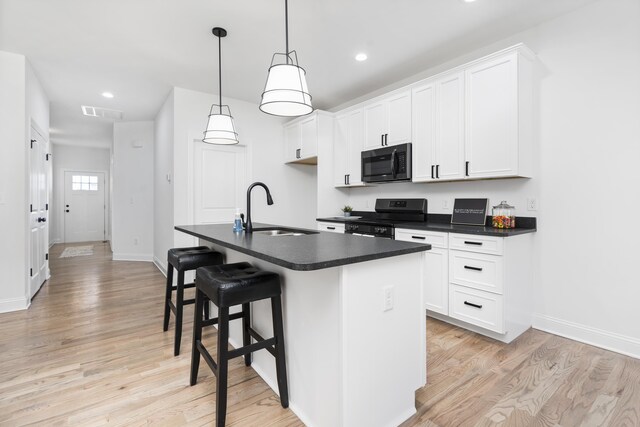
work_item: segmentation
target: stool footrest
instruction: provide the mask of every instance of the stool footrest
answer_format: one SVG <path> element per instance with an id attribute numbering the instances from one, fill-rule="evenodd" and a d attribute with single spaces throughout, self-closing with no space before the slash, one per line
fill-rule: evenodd
<path id="1" fill-rule="evenodd" d="M 259 350 L 263 349 L 272 350 L 272 348 L 276 342 L 276 338 L 275 337 L 257 342 L 228 352 L 228 358 L 230 359 L 241 356 Z"/>
<path id="2" fill-rule="evenodd" d="M 183 289 L 195 288 L 195 282 L 193 283 L 185 284 L 183 285 Z M 172 288 L 173 291 L 177 290 L 177 285 L 173 285 Z"/>
<path id="3" fill-rule="evenodd" d="M 249 335 L 253 338 L 259 343 L 273 340 L 273 343 L 269 346 L 263 347 L 270 353 L 275 357 L 276 357 L 276 353 L 274 347 L 276 342 L 275 337 L 268 340 L 265 339 L 254 330 L 253 328 L 249 327 L 248 330 Z"/>
<path id="4" fill-rule="evenodd" d="M 202 326 L 209 326 L 214 325 L 218 323 L 218 317 L 202 321 Z M 243 318 L 243 314 L 244 313 L 240 312 L 238 313 L 234 313 L 229 315 L 229 320 L 234 320 L 238 319 Z"/>
<path id="5" fill-rule="evenodd" d="M 215 362 L 210 354 L 202 344 L 200 340 L 199 340 L 197 341 L 196 342 L 196 346 L 199 352 L 202 356 L 205 361 L 216 376 L 217 376 L 217 363 Z"/>

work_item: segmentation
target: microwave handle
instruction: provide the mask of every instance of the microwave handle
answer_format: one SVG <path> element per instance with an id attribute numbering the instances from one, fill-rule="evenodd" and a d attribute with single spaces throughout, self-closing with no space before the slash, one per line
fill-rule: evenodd
<path id="1" fill-rule="evenodd" d="M 395 179 L 397 174 L 396 167 L 396 160 L 397 158 L 396 153 L 397 149 L 394 149 L 391 156 L 391 172 L 394 179 Z"/>

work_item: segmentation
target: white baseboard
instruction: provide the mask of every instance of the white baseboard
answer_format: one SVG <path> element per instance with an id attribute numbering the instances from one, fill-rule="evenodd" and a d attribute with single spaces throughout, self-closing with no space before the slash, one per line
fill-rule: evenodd
<path id="1" fill-rule="evenodd" d="M 0 313 L 4 313 L 9 312 L 24 310 L 28 308 L 30 304 L 30 300 L 25 297 L 21 297 L 17 298 L 6 299 L 0 300 Z"/>
<path id="2" fill-rule="evenodd" d="M 156 266 L 166 278 L 167 275 L 167 267 L 165 263 L 163 263 L 160 259 L 155 256 L 153 256 L 153 262 Z"/>
<path id="3" fill-rule="evenodd" d="M 606 331 L 599 329 L 535 313 L 533 321 L 533 328 L 591 345 L 632 357 L 640 359 L 640 339 Z"/>
<path id="4" fill-rule="evenodd" d="M 149 262 L 153 262 L 153 256 L 150 254 L 137 254 L 117 253 L 113 253 L 112 258 L 115 261 L 136 261 Z"/>
<path id="5" fill-rule="evenodd" d="M 57 238 L 52 240 L 49 243 L 49 247 L 50 249 L 53 245 L 61 243 L 61 239 Z"/>

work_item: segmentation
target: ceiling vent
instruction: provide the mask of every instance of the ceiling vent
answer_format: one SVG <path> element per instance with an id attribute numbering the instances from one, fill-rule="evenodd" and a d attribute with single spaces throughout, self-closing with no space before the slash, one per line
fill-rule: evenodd
<path id="1" fill-rule="evenodd" d="M 123 112 L 117 110 L 113 110 L 99 107 L 87 106 L 82 105 L 82 111 L 85 116 L 95 117 L 108 119 L 115 120 L 121 120 L 123 117 Z"/>

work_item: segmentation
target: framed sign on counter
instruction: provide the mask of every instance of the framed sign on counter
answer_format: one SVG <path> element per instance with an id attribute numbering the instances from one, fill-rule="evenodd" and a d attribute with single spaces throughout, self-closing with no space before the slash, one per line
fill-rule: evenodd
<path id="1" fill-rule="evenodd" d="M 475 225 L 484 226 L 486 222 L 486 216 L 488 208 L 488 198 L 460 199 L 456 198 L 454 203 L 453 214 L 451 218 L 451 224 L 468 225 Z"/>

